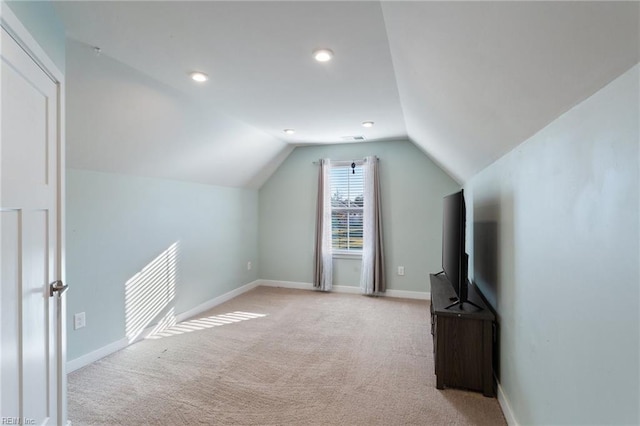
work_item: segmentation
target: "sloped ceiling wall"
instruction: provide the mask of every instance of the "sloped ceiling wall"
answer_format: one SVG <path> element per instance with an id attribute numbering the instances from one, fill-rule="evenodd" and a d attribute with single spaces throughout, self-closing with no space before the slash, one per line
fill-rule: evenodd
<path id="1" fill-rule="evenodd" d="M 229 186 L 259 187 L 295 146 L 306 144 L 341 143 L 358 134 L 371 141 L 409 138 L 460 184 L 640 61 L 640 2 L 339 2 L 103 2 L 55 2 L 70 38 L 67 56 L 69 166 L 79 168 L 137 174 Z M 312 49 L 329 46 L 336 54 L 330 63 L 318 64 L 311 57 Z M 213 79 L 198 88 L 186 76 L 194 69 L 208 72 Z M 377 124 L 366 130 L 360 123 L 371 119 Z M 284 135 L 283 128 L 296 128 L 296 135 Z M 101 56 L 94 55 L 93 46 L 101 47 Z"/>
<path id="2" fill-rule="evenodd" d="M 408 136 L 457 180 L 462 183 L 544 127 L 560 115 L 591 95 L 640 61 L 639 3 L 593 2 L 383 2 L 382 5 Z"/>
<path id="3" fill-rule="evenodd" d="M 105 55 L 96 56 L 92 47 L 70 40 L 67 44 L 67 166 L 74 168 L 188 181 L 234 187 L 259 187 L 264 179 L 263 174 L 286 157 L 293 147 L 256 128 L 205 105 L 200 105 L 180 92 L 159 82 Z"/>

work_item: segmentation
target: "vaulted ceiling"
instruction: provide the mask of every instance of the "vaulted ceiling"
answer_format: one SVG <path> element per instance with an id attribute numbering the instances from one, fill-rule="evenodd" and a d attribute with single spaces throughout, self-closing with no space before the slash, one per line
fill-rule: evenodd
<path id="1" fill-rule="evenodd" d="M 410 139 L 455 179 L 461 183 L 534 134 L 544 126 L 640 61 L 640 2 L 485 2 L 261 1 L 137 2 L 59 1 L 54 3 L 67 31 L 68 164 L 73 167 L 154 176 L 221 185 L 259 187 L 296 145 L 352 142 L 355 135 L 369 141 Z M 317 63 L 310 53 L 320 47 L 332 49 L 335 55 L 331 62 Z M 187 75 L 195 70 L 207 73 L 211 80 L 196 84 Z M 363 120 L 376 122 L 372 128 L 361 127 Z M 290 136 L 282 131 L 290 127 L 297 131 Z"/>

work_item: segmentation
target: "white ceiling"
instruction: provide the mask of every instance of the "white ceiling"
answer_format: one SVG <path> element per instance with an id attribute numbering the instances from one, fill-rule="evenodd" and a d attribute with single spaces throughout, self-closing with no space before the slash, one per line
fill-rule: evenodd
<path id="1" fill-rule="evenodd" d="M 411 139 L 458 181 L 466 180 L 639 61 L 639 2 L 374 2 L 370 1 L 282 2 L 261 1 L 157 2 L 54 2 L 70 38 L 67 54 L 69 164 L 74 167 L 129 173 L 232 186 L 259 187 L 295 145 L 344 142 L 344 136 L 362 135 L 368 140 Z M 336 53 L 333 61 L 322 64 L 311 59 L 312 49 L 328 46 Z M 193 70 L 207 72 L 212 80 L 202 85 L 194 84 L 186 75 Z M 377 123 L 368 130 L 360 124 L 368 119 Z M 295 127 L 296 134 L 288 136 L 281 130 Z M 90 46 L 99 46 L 103 54 L 95 56 Z"/>

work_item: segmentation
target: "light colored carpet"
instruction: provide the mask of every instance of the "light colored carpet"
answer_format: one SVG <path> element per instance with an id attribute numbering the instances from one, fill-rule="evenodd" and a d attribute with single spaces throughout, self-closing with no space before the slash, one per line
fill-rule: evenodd
<path id="1" fill-rule="evenodd" d="M 188 425 L 415 425 L 470 424 L 500 425 L 506 423 L 496 399 L 484 397 L 479 393 L 448 389 L 443 391 L 435 389 L 435 381 L 428 302 L 264 287 L 258 287 L 199 316 L 217 318 L 187 323 L 181 331 L 197 330 L 154 340 L 142 341 L 69 375 L 68 415 L 74 425 Z M 212 327 L 225 313 L 240 312 L 266 315 Z"/>

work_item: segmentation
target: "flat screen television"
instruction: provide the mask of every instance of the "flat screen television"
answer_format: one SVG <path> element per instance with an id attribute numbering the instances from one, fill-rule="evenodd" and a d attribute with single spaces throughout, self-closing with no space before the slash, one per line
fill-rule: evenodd
<path id="1" fill-rule="evenodd" d="M 443 204 L 443 224 L 442 247 L 442 266 L 443 272 L 455 291 L 457 296 L 457 300 L 452 300 L 453 303 L 446 308 L 449 308 L 459 305 L 461 308 L 467 303 L 477 307 L 478 306 L 468 300 L 468 281 L 467 277 L 468 267 L 468 256 L 465 250 L 466 210 L 464 196 L 464 190 L 458 192 L 444 197 Z"/>

